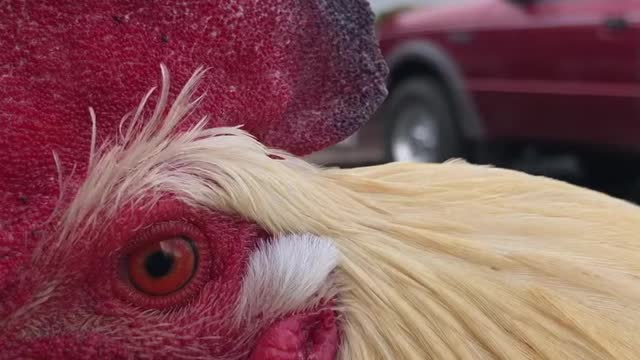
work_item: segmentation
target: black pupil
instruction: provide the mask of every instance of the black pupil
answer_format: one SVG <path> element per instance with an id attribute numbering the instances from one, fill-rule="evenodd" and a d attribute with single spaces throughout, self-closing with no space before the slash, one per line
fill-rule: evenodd
<path id="1" fill-rule="evenodd" d="M 155 278 L 159 278 L 167 275 L 171 270 L 173 266 L 174 262 L 174 257 L 170 254 L 168 254 L 162 251 L 156 251 L 148 256 L 145 261 L 145 268 L 147 272 L 151 277 Z"/>

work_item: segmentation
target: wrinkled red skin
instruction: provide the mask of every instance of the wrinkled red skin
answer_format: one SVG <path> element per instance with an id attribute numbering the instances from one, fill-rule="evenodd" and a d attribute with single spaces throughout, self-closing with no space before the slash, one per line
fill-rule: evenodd
<path id="1" fill-rule="evenodd" d="M 251 360 L 296 360 L 300 359 L 329 360 L 334 359 L 337 351 L 338 337 L 335 315 L 332 311 L 326 310 L 315 313 L 296 315 L 276 323 L 261 335 L 251 356 Z"/>
<path id="2" fill-rule="evenodd" d="M 150 210 L 131 209 L 123 212 L 120 218 L 100 231 L 94 231 L 70 249 L 65 247 L 33 266 L 45 265 L 63 270 L 59 272 L 34 274 L 29 280 L 31 284 L 47 284 L 62 278 L 65 282 L 56 287 L 56 292 L 61 294 L 41 305 L 32 307 L 29 315 L 6 326 L 0 334 L 0 343 L 6 344 L 0 357 L 4 359 L 39 358 L 56 359 L 113 358 L 138 358 L 171 359 L 177 356 L 166 349 L 182 348 L 183 353 L 191 356 L 216 359 L 231 359 L 244 358 L 252 348 L 254 360 L 283 359 L 282 354 L 289 353 L 292 359 L 332 359 L 335 355 L 338 342 L 335 316 L 328 307 L 286 317 L 277 324 L 264 324 L 257 319 L 238 329 L 230 327 L 224 320 L 230 305 L 237 299 L 248 258 L 259 242 L 269 236 L 253 223 L 228 215 L 189 208 L 169 198 Z M 134 290 L 136 298 L 120 290 L 128 284 L 117 274 L 121 270 L 119 259 L 126 253 L 130 243 L 138 241 L 136 235 L 152 224 L 169 224 L 176 222 L 184 223 L 194 227 L 195 231 L 186 233 L 196 242 L 200 252 L 199 271 L 190 284 L 170 297 L 162 297 L 159 303 L 152 297 L 142 296 Z M 97 324 L 110 325 L 127 318 L 126 323 L 115 326 L 121 338 L 116 342 L 104 331 L 77 331 L 82 322 L 95 315 Z M 153 336 L 143 333 L 141 338 L 127 340 L 136 334 L 133 328 L 144 326 L 155 327 L 168 320 L 172 325 Z M 38 331 L 21 334 L 24 328 L 41 322 L 48 325 L 39 325 Z M 200 327 L 188 328 L 195 321 L 206 317 L 211 319 Z M 140 315 L 140 309 L 157 308 L 159 312 L 149 315 Z M 26 299 L 33 299 L 35 289 L 31 287 Z M 244 347 L 236 348 L 241 338 L 246 340 Z M 27 304 L 13 303 L 13 310 Z M 205 351 L 189 351 L 195 345 Z M 167 316 L 166 309 L 172 309 L 174 314 Z M 213 335 L 220 338 L 202 340 Z M 275 355 L 274 349 L 284 349 Z M 294 354 L 305 354 L 301 358 Z"/>
<path id="3" fill-rule="evenodd" d="M 258 240 L 268 236 L 251 221 L 210 211 L 194 210 L 171 200 L 148 212 L 140 209 L 118 209 L 118 219 L 105 219 L 75 244 L 52 250 L 46 247 L 57 240 L 56 222 L 87 175 L 91 133 L 88 107 L 96 109 L 98 146 L 116 137 L 121 117 L 135 108 L 150 86 L 159 86 L 159 65 L 165 62 L 172 75 L 171 99 L 200 64 L 209 68 L 198 93 L 207 92 L 197 115 L 210 114 L 210 126 L 241 125 L 265 144 L 301 155 L 332 145 L 353 133 L 375 110 L 385 96 L 386 69 L 373 34 L 371 13 L 363 0 L 275 1 L 175 1 L 111 0 L 106 1 L 8 0 L 0 3 L 0 223 L 0 359 L 175 358 L 179 355 L 214 359 L 243 358 L 253 351 L 255 359 L 269 359 L 273 349 L 292 346 L 290 354 L 304 352 L 309 359 L 333 358 L 337 347 L 337 327 L 330 311 L 322 308 L 271 324 L 257 321 L 249 328 L 232 329 L 218 321 L 227 315 L 239 289 L 247 258 Z M 130 296 L 115 284 L 122 280 L 115 269 L 137 229 L 166 221 L 184 221 L 199 229 L 202 245 L 210 248 L 210 267 L 203 271 L 194 286 L 168 300 L 152 301 Z M 52 213 L 60 196 L 59 176 L 52 153 L 59 154 L 65 193 L 57 213 Z M 235 341 L 244 337 L 247 345 L 238 350 Z M 33 252 L 38 245 L 45 250 L 39 258 Z M 205 324 L 197 323 L 204 317 L 212 319 Z M 292 329 L 301 333 L 291 338 Z"/>
<path id="4" fill-rule="evenodd" d="M 322 360 L 328 360 L 335 359 L 337 348 L 337 340 L 338 332 L 331 312 L 326 311 L 318 315 L 312 314 L 306 316 L 313 319 L 297 317 L 279 323 L 261 337 L 250 357 L 251 360 L 297 360 L 301 359 Z M 20 340 L 10 340 L 9 347 L 3 350 L 3 358 L 12 359 L 49 359 L 53 360 L 74 359 L 80 360 L 111 359 L 118 360 L 135 358 L 139 355 L 147 357 L 152 356 L 157 359 L 170 359 L 174 358 L 170 353 L 156 354 L 150 352 L 142 354 L 134 354 L 121 347 L 112 345 L 104 341 L 104 337 L 93 335 L 86 335 L 80 339 L 69 336 L 52 337 L 30 342 L 24 342 Z M 317 320 L 326 322 L 320 328 L 312 328 L 318 324 Z M 20 348 L 19 352 L 14 351 Z"/>
<path id="5" fill-rule="evenodd" d="M 250 356 L 250 360 L 298 360 L 302 359 L 319 360 L 330 360 L 336 358 L 338 339 L 338 333 L 335 321 L 335 315 L 330 311 L 324 311 L 301 316 L 295 316 L 277 323 L 260 337 Z M 88 334 L 80 339 L 70 336 L 62 336 L 46 338 L 39 340 L 27 342 L 19 339 L 9 340 L 7 349 L 3 349 L 2 357 L 8 359 L 49 359 L 53 360 L 72 359 L 83 360 L 106 359 L 120 360 L 135 358 L 139 355 L 161 359 L 173 359 L 172 354 L 168 353 L 155 354 L 151 352 L 136 354 L 104 341 L 104 337 Z"/>

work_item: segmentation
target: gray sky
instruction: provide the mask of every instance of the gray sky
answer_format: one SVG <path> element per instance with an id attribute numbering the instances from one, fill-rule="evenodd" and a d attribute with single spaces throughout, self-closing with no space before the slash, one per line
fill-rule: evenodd
<path id="1" fill-rule="evenodd" d="M 425 4 L 436 4 L 455 3 L 464 0 L 369 0 L 369 1 L 374 12 L 379 13 L 383 11 L 386 11 L 395 7 L 408 5 Z"/>
<path id="2" fill-rule="evenodd" d="M 398 6 L 420 4 L 436 3 L 440 2 L 441 3 L 445 0 L 369 0 L 369 1 L 374 12 L 379 13 L 379 12 L 388 10 Z"/>

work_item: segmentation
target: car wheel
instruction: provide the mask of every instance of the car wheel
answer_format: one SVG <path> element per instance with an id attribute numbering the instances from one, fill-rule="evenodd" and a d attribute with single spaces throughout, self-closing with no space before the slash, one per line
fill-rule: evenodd
<path id="1" fill-rule="evenodd" d="M 452 112 L 442 88 L 436 81 L 428 78 L 412 78 L 402 82 L 391 91 L 387 104 L 385 114 L 387 128 L 385 132 L 387 161 L 413 162 L 442 162 L 452 158 L 461 156 L 461 147 L 460 140 Z"/>

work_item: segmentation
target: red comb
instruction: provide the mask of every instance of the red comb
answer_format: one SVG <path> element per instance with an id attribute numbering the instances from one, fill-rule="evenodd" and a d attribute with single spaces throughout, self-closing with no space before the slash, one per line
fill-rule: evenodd
<path id="1" fill-rule="evenodd" d="M 373 16 L 365 0 L 321 0 L 147 1 L 138 0 L 78 1 L 41 1 L 9 0 L 0 2 L 0 215 L 0 232 L 5 244 L 22 237 L 37 223 L 46 219 L 51 212 L 58 196 L 58 175 L 52 153 L 58 153 L 67 176 L 74 166 L 77 174 L 70 182 L 82 181 L 89 157 L 91 138 L 91 123 L 88 108 L 94 107 L 97 117 L 98 143 L 115 135 L 121 118 L 135 108 L 150 87 L 159 85 L 159 65 L 164 62 L 172 73 L 172 91 L 174 95 L 200 65 L 208 68 L 200 89 L 207 92 L 200 109 L 210 115 L 211 126 L 241 125 L 265 144 L 302 155 L 336 143 L 353 133 L 371 116 L 386 94 L 384 83 L 386 69 L 373 34 Z"/>

